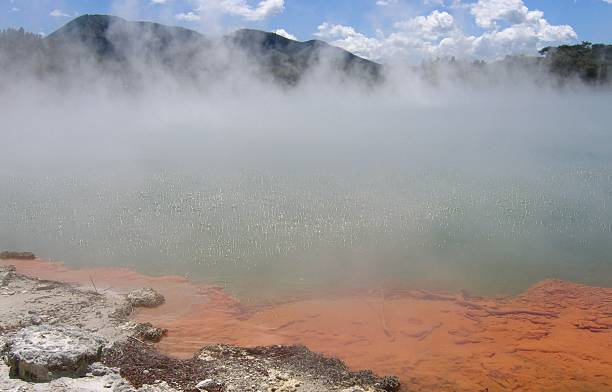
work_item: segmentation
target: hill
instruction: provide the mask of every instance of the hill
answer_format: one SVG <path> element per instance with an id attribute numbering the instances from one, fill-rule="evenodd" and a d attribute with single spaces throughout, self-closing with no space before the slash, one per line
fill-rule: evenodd
<path id="1" fill-rule="evenodd" d="M 288 84 L 295 84 L 308 72 L 317 66 L 324 65 L 343 74 L 371 80 L 380 77 L 381 65 L 359 57 L 344 50 L 316 40 L 304 42 L 293 41 L 273 33 L 246 29 L 215 39 L 210 39 L 193 30 L 148 22 L 132 22 L 118 17 L 106 15 L 83 15 L 73 20 L 44 38 L 19 30 L 10 30 L 0 33 L 0 60 L 5 67 L 21 68 L 23 61 L 33 66 L 40 72 L 68 72 L 85 64 L 93 64 L 112 70 L 113 74 L 124 74 L 129 78 L 142 71 L 158 66 L 178 77 L 200 77 L 208 72 L 221 72 L 242 60 L 240 64 L 246 63 L 249 71 L 257 71 L 261 75 Z"/>
<path id="2" fill-rule="evenodd" d="M 46 37 L 19 30 L 11 29 L 0 32 L 0 66 L 3 70 L 5 79 L 10 81 L 25 75 L 34 75 L 39 78 L 52 77 L 65 80 L 87 71 L 87 76 L 93 78 L 110 75 L 128 86 L 147 81 L 145 75 L 157 75 L 161 73 L 199 88 L 211 80 L 248 74 L 287 85 L 295 85 L 307 75 L 316 71 L 332 72 L 337 76 L 367 83 L 375 83 L 384 79 L 384 66 L 319 40 L 300 42 L 269 32 L 249 29 L 242 29 L 223 37 L 210 38 L 192 30 L 149 22 L 132 22 L 118 17 L 106 15 L 83 15 L 73 20 Z M 423 78 L 434 82 L 449 75 L 454 80 L 511 80 L 528 78 L 545 83 L 564 84 L 575 81 L 596 85 L 612 85 L 612 45 L 584 43 L 545 48 L 532 56 L 514 55 L 489 63 L 482 61 L 463 61 L 452 58 L 426 61 L 411 70 Z"/>

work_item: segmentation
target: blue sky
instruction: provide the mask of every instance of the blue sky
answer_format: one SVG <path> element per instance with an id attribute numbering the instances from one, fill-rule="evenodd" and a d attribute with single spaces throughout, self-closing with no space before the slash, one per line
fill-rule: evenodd
<path id="1" fill-rule="evenodd" d="M 612 0 L 0 0 L 0 28 L 23 27 L 27 30 L 48 34 L 77 15 L 88 13 L 115 14 L 129 19 L 148 20 L 191 28 L 207 34 L 221 34 L 243 26 L 273 31 L 302 40 L 316 38 L 325 40 L 369 58 L 383 61 L 393 59 L 416 59 L 429 56 L 456 55 L 461 57 L 494 58 L 510 53 L 532 53 L 543 46 L 583 40 L 612 43 Z"/>

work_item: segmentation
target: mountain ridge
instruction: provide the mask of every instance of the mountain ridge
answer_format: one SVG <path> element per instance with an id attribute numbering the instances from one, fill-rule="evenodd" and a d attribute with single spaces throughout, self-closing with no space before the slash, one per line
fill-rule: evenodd
<path id="1" fill-rule="evenodd" d="M 218 43 L 196 31 L 184 28 L 143 21 L 128 21 L 118 16 L 85 14 L 72 20 L 49 35 L 46 39 L 50 45 L 57 47 L 73 45 L 75 42 L 91 51 L 102 60 L 125 61 L 129 56 L 139 55 L 158 60 L 164 64 L 178 62 L 180 68 L 190 68 L 194 65 L 190 63 L 199 51 L 213 51 L 216 44 L 222 43 L 231 49 L 241 51 L 268 73 L 278 80 L 291 84 L 297 83 L 309 70 L 327 59 L 330 66 L 347 74 L 359 73 L 375 79 L 381 75 L 381 65 L 321 41 L 313 40 L 301 42 L 286 38 L 274 33 L 251 29 L 241 29 L 219 38 Z"/>
<path id="2" fill-rule="evenodd" d="M 117 16 L 87 14 L 75 18 L 45 37 L 19 29 L 0 30 L 0 65 L 7 80 L 28 76 L 67 80 L 81 72 L 89 73 L 86 77 L 110 76 L 124 85 L 143 85 L 150 74 L 161 73 L 199 88 L 214 80 L 239 77 L 246 74 L 290 86 L 298 84 L 306 76 L 317 72 L 322 76 L 353 80 L 366 85 L 378 84 L 394 73 L 387 70 L 394 68 L 405 71 L 404 76 L 414 75 L 434 84 L 445 79 L 495 82 L 506 78 L 514 83 L 528 78 L 539 84 L 564 85 L 568 83 L 581 82 L 593 85 L 612 85 L 612 45 L 584 43 L 545 48 L 535 55 L 509 55 L 503 59 L 490 62 L 443 58 L 423 60 L 420 65 L 381 65 L 320 40 L 295 41 L 271 32 L 252 29 L 241 29 L 229 34 L 212 38 L 190 29 L 144 21 L 128 21 Z"/>

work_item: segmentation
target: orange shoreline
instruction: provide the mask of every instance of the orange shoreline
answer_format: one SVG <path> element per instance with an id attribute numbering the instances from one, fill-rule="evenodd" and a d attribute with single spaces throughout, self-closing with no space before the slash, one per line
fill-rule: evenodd
<path id="1" fill-rule="evenodd" d="M 119 292 L 142 286 L 152 287 L 164 294 L 168 302 L 158 308 L 139 311 L 135 318 L 169 328 L 169 334 L 158 346 L 161 351 L 177 356 L 190 356 L 204 344 L 225 343 L 247 346 L 279 344 L 303 344 L 315 351 L 339 357 L 354 369 L 371 369 L 377 373 L 398 375 L 410 391 L 612 391 L 612 289 L 593 287 L 555 280 L 540 282 L 516 297 L 500 298 L 471 297 L 461 294 L 438 293 L 415 290 L 404 290 L 351 293 L 322 298 L 298 299 L 284 303 L 247 307 L 218 287 L 197 284 L 178 276 L 150 277 L 125 268 L 93 268 L 76 270 L 40 259 L 31 261 L 14 261 L 0 260 L 0 264 L 15 264 L 21 274 L 91 286 L 90 276 L 99 291 L 109 288 Z"/>

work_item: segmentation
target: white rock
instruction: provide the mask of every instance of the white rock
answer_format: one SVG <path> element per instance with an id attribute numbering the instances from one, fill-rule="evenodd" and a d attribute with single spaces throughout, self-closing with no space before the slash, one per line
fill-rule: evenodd
<path id="1" fill-rule="evenodd" d="M 130 304 L 134 307 L 157 307 L 165 302 L 164 296 L 159 293 L 151 288 L 141 288 L 143 289 L 134 290 L 127 294 L 127 299 Z"/>
<path id="2" fill-rule="evenodd" d="M 99 360 L 102 348 L 106 343 L 104 339 L 95 335 L 83 332 L 68 326 L 43 324 L 24 328 L 17 332 L 9 338 L 6 344 L 6 351 L 11 374 L 25 380 L 41 382 L 65 376 L 72 377 L 80 377 L 85 375 L 90 364 Z"/>
<path id="3" fill-rule="evenodd" d="M 14 275 L 16 270 L 14 266 L 8 266 L 6 267 L 0 267 L 0 287 L 7 285 Z"/>
<path id="4" fill-rule="evenodd" d="M 205 390 L 208 388 L 215 386 L 215 382 L 211 379 L 205 379 L 197 384 L 196 387 L 197 389 L 201 390 Z"/>

